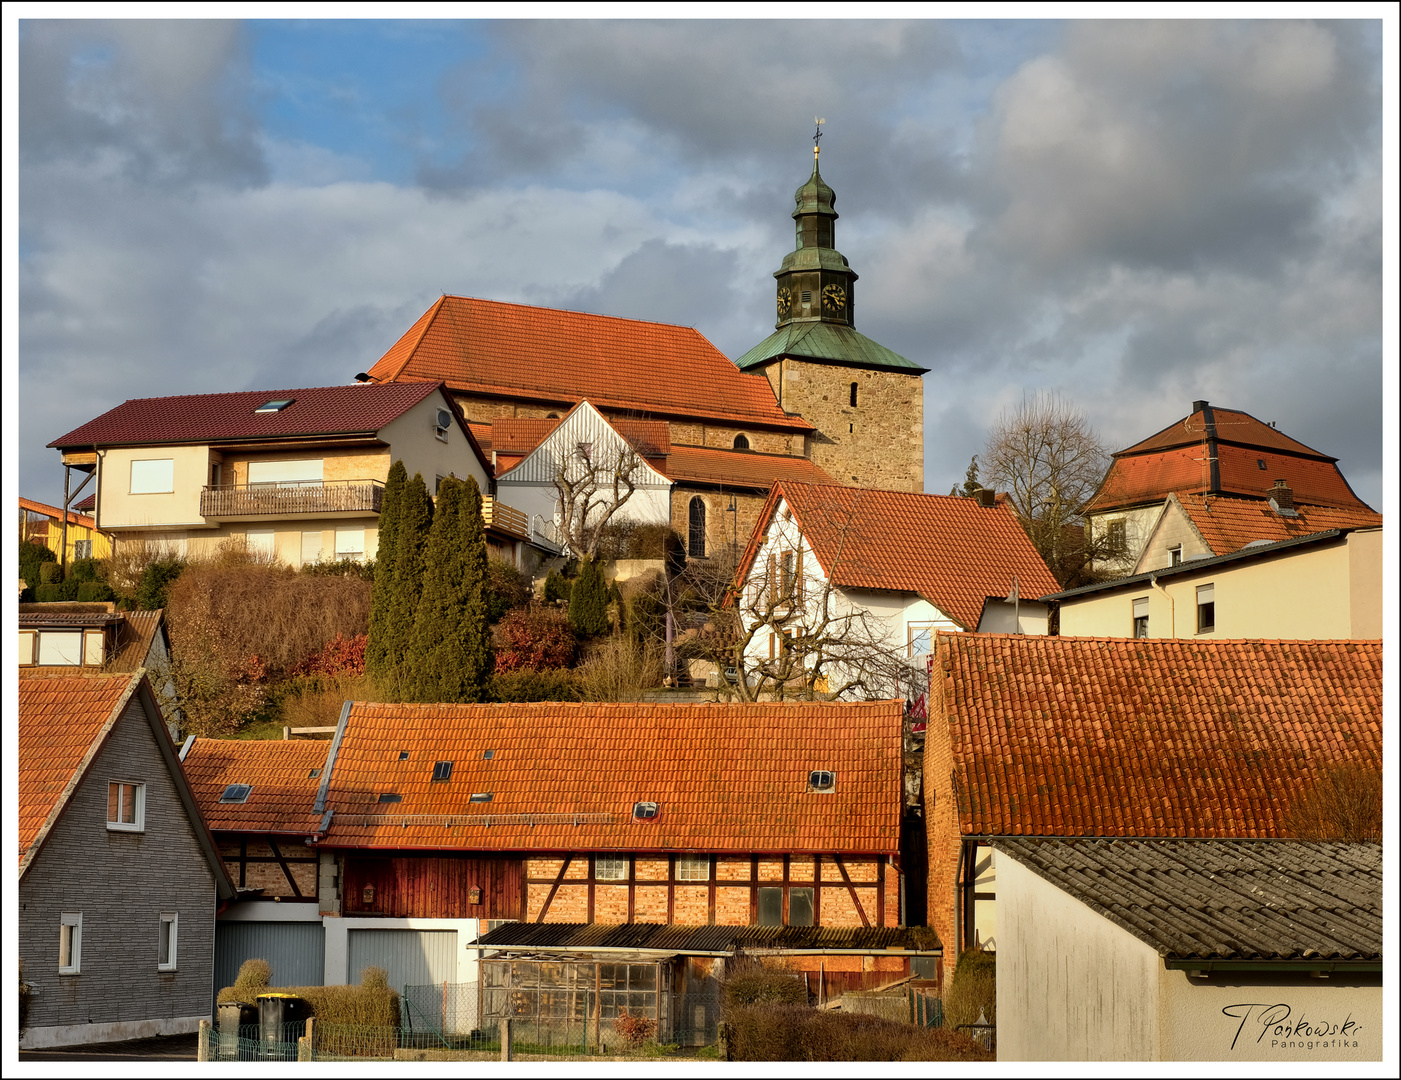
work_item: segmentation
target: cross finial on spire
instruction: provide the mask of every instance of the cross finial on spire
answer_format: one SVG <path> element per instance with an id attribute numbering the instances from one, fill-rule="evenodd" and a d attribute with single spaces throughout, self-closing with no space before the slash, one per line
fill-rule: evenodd
<path id="1" fill-rule="evenodd" d="M 815 158 L 820 152 L 819 142 L 823 134 L 820 126 L 825 122 L 825 118 L 814 117 L 816 128 L 813 138 L 814 142 L 814 152 Z"/>

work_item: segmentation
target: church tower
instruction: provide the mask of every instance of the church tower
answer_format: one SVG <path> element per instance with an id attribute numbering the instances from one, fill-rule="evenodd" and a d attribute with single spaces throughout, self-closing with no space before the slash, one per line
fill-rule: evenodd
<path id="1" fill-rule="evenodd" d="M 815 140 L 812 176 L 795 193 L 796 246 L 776 272 L 777 331 L 735 361 L 741 369 L 766 375 L 784 412 L 799 415 L 818 430 L 810 437 L 807 456 L 840 483 L 862 487 L 923 492 L 922 374 L 928 371 L 854 330 L 855 283 L 858 277 L 835 246 L 835 194 L 818 172 L 820 128 Z"/>

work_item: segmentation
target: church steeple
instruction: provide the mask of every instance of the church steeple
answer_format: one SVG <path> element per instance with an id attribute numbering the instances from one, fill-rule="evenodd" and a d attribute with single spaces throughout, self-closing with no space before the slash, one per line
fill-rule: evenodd
<path id="1" fill-rule="evenodd" d="M 796 322 L 822 322 L 846 326 L 854 326 L 854 283 L 858 277 L 834 245 L 835 221 L 839 215 L 834 209 L 835 192 L 820 176 L 819 166 L 821 127 L 814 137 L 814 158 L 812 175 L 795 193 L 795 250 L 783 259 L 780 270 L 776 274 L 777 329 Z"/>

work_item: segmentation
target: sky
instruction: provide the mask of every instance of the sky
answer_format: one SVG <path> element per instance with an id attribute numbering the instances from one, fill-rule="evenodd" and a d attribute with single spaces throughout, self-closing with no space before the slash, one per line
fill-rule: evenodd
<path id="1" fill-rule="evenodd" d="M 6 185 L 18 208 L 7 236 L 12 331 L 7 340 L 8 453 L 22 495 L 60 502 L 64 470 L 47 443 L 128 398 L 344 383 L 368 368 L 442 292 L 691 325 L 733 358 L 773 331 L 773 273 L 792 246 L 791 193 L 809 174 L 814 116 L 825 117 L 821 173 L 837 194 L 837 246 L 860 276 L 857 329 L 924 366 L 925 490 L 942 494 L 958 483 L 1000 412 L 1045 389 L 1080 407 L 1110 449 L 1121 449 L 1182 418 L 1197 398 L 1247 412 L 1333 457 L 1363 501 L 1383 510 L 1383 23 L 1376 21 L 614 21 L 29 20 L 6 25 L 17 55 Z"/>

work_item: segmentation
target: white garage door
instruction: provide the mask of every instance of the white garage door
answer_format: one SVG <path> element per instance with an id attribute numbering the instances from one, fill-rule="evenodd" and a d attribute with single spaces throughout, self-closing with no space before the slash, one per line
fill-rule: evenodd
<path id="1" fill-rule="evenodd" d="M 351 983 L 359 983 L 363 969 L 370 966 L 378 966 L 387 970 L 389 986 L 401 992 L 405 985 L 423 985 L 457 981 L 457 931 L 441 931 L 356 929 L 348 931 L 348 976 Z"/>

